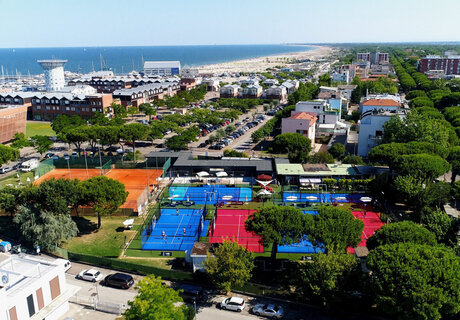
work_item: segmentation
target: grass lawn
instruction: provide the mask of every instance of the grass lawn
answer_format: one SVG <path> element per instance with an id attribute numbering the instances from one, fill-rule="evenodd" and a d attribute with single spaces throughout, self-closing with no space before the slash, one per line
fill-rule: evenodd
<path id="1" fill-rule="evenodd" d="M 27 121 L 26 126 L 26 137 L 29 138 L 32 136 L 37 135 L 55 136 L 57 134 L 52 130 L 50 122 Z"/>
<path id="2" fill-rule="evenodd" d="M 16 186 L 20 183 L 23 185 L 27 185 L 32 183 L 34 178 L 33 173 L 34 172 L 19 172 L 19 177 L 18 179 L 16 174 L 14 174 L 8 177 L 4 178 L 0 180 L 0 188 L 2 188 L 6 186 Z M 29 178 L 30 182 L 27 182 L 27 178 Z"/>
<path id="3" fill-rule="evenodd" d="M 133 230 L 125 230 L 122 223 L 125 220 L 129 218 L 125 216 L 120 216 L 102 217 L 102 224 L 100 230 L 96 230 L 97 222 L 97 217 L 87 217 L 77 217 L 75 220 L 81 234 L 62 246 L 63 248 L 76 253 L 91 255 L 95 256 L 117 258 L 121 254 L 125 237 L 125 235 L 128 240 L 134 232 Z M 135 218 L 135 224 L 133 228 L 142 221 L 140 218 Z"/>

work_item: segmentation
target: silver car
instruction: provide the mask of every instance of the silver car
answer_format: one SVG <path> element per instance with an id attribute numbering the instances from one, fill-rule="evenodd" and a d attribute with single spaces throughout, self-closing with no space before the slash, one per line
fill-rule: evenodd
<path id="1" fill-rule="evenodd" d="M 283 316 L 283 308 L 279 306 L 271 304 L 265 305 L 267 304 L 258 304 L 253 307 L 253 313 L 258 316 L 263 316 L 268 317 L 274 319 L 281 319 Z"/>

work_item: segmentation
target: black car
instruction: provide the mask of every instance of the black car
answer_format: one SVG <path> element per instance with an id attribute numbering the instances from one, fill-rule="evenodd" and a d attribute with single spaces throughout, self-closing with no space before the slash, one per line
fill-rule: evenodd
<path id="1" fill-rule="evenodd" d="M 134 280 L 132 276 L 130 275 L 125 274 L 121 273 L 117 273 L 106 276 L 104 280 L 104 285 L 109 286 L 125 289 L 129 288 L 134 284 Z"/>
<path id="2" fill-rule="evenodd" d="M 201 143 L 198 147 L 198 148 L 202 148 L 206 147 L 207 144 L 203 142 L 204 143 Z"/>
<path id="3" fill-rule="evenodd" d="M 203 291 L 202 287 L 193 285 L 184 284 L 180 286 L 180 296 L 183 298 L 184 302 L 195 303 L 199 301 L 202 297 L 203 293 Z"/>
<path id="4" fill-rule="evenodd" d="M 46 159 L 51 158 L 56 154 L 52 153 L 47 153 L 45 156 Z"/>

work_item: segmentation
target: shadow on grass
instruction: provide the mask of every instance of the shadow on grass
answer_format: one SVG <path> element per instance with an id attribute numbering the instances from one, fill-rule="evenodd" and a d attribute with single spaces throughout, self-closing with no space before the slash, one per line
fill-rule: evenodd
<path id="1" fill-rule="evenodd" d="M 97 231 L 97 224 L 83 217 L 73 217 L 74 220 L 77 225 L 79 231 L 78 236 L 80 236 L 90 234 L 96 231 Z"/>

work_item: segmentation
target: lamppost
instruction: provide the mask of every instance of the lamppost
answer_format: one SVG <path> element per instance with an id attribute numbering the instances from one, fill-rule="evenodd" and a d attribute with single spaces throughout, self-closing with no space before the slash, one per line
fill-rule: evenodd
<path id="1" fill-rule="evenodd" d="M 102 160 L 100 146 L 101 146 L 100 141 L 100 139 L 95 140 L 97 141 L 98 145 L 98 149 L 100 164 L 100 173 L 101 177 L 103 175 L 102 172 Z"/>

